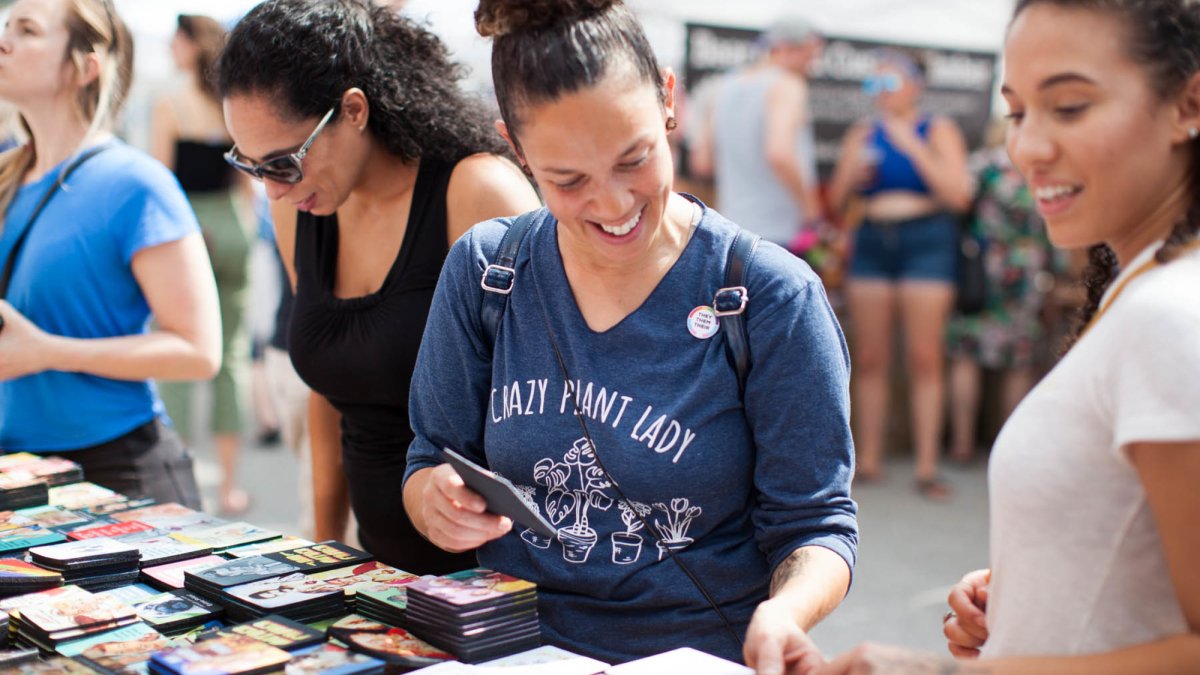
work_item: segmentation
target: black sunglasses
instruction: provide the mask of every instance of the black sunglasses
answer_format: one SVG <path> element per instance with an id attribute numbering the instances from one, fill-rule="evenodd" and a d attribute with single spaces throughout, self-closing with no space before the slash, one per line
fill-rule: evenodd
<path id="1" fill-rule="evenodd" d="M 273 181 L 295 185 L 303 179 L 302 162 L 315 139 L 331 119 L 336 109 L 336 106 L 328 111 L 298 151 L 266 158 L 260 162 L 251 162 L 238 155 L 236 144 L 224 154 L 225 161 L 234 168 L 258 180 L 269 179 Z"/>

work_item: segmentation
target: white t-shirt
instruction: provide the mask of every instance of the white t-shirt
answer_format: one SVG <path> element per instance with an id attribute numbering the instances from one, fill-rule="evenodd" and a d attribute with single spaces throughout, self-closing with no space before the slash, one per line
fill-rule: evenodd
<path id="1" fill-rule="evenodd" d="M 1137 441 L 1184 441 L 1200 439 L 1200 251 L 1192 251 L 1168 264 L 1158 266 L 1131 281 L 1108 311 L 1021 403 L 997 438 L 989 469 L 992 577 L 988 610 L 990 636 L 983 650 L 983 657 L 1084 654 L 1111 650 L 1186 632 L 1187 626 L 1170 578 L 1159 535 L 1137 473 L 1122 448 Z M 1157 243 L 1127 265 L 1122 277 L 1150 258 Z"/>

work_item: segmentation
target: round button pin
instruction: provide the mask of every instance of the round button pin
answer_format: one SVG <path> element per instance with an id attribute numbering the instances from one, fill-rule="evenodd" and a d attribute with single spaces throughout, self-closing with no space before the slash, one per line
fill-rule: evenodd
<path id="1" fill-rule="evenodd" d="M 711 307 L 705 306 L 698 306 L 689 313 L 687 321 L 689 332 L 698 339 L 708 339 L 714 336 L 718 332 L 720 325 L 717 317 Z"/>

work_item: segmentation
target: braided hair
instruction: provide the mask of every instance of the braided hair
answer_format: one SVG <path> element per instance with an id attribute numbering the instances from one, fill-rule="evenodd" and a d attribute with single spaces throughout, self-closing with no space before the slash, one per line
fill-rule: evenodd
<path id="1" fill-rule="evenodd" d="M 1074 8 L 1111 14 L 1122 21 L 1128 36 L 1124 46 L 1129 56 L 1146 70 L 1151 88 L 1164 100 L 1178 93 L 1194 74 L 1200 71 L 1200 4 L 1194 0 L 1018 0 L 1014 10 L 1013 19 L 1032 6 L 1049 4 L 1066 8 Z M 1082 278 L 1088 298 L 1077 312 L 1075 326 L 1067 348 L 1075 342 L 1098 311 L 1103 295 L 1118 273 L 1118 259 L 1107 244 L 1097 244 L 1089 249 L 1089 259 Z M 1173 260 L 1181 253 L 1183 246 L 1200 235 L 1200 142 L 1192 141 L 1190 174 L 1191 202 L 1185 214 L 1174 226 L 1154 257 L 1161 264 Z"/>

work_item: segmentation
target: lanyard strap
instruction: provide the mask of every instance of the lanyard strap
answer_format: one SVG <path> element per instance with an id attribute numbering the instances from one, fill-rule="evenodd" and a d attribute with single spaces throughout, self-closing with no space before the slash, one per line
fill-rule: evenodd
<path id="1" fill-rule="evenodd" d="M 55 182 L 47 191 L 33 211 L 24 228 L 18 236 L 11 250 L 3 269 L 3 274 L 0 278 L 0 299 L 5 297 L 14 271 L 18 256 L 35 222 L 50 200 L 59 190 L 67 179 L 79 166 L 92 157 L 107 148 L 109 144 L 105 143 L 88 149 L 78 156 L 73 163 L 66 167 Z"/>
<path id="2" fill-rule="evenodd" d="M 1093 316 L 1081 335 L 1085 334 L 1095 325 L 1114 303 L 1130 282 L 1159 265 L 1155 257 L 1151 255 L 1151 258 L 1125 276 L 1113 290 L 1106 301 Z M 1186 252 L 1200 248 L 1200 240 L 1192 240 L 1182 246 L 1182 252 Z"/>

